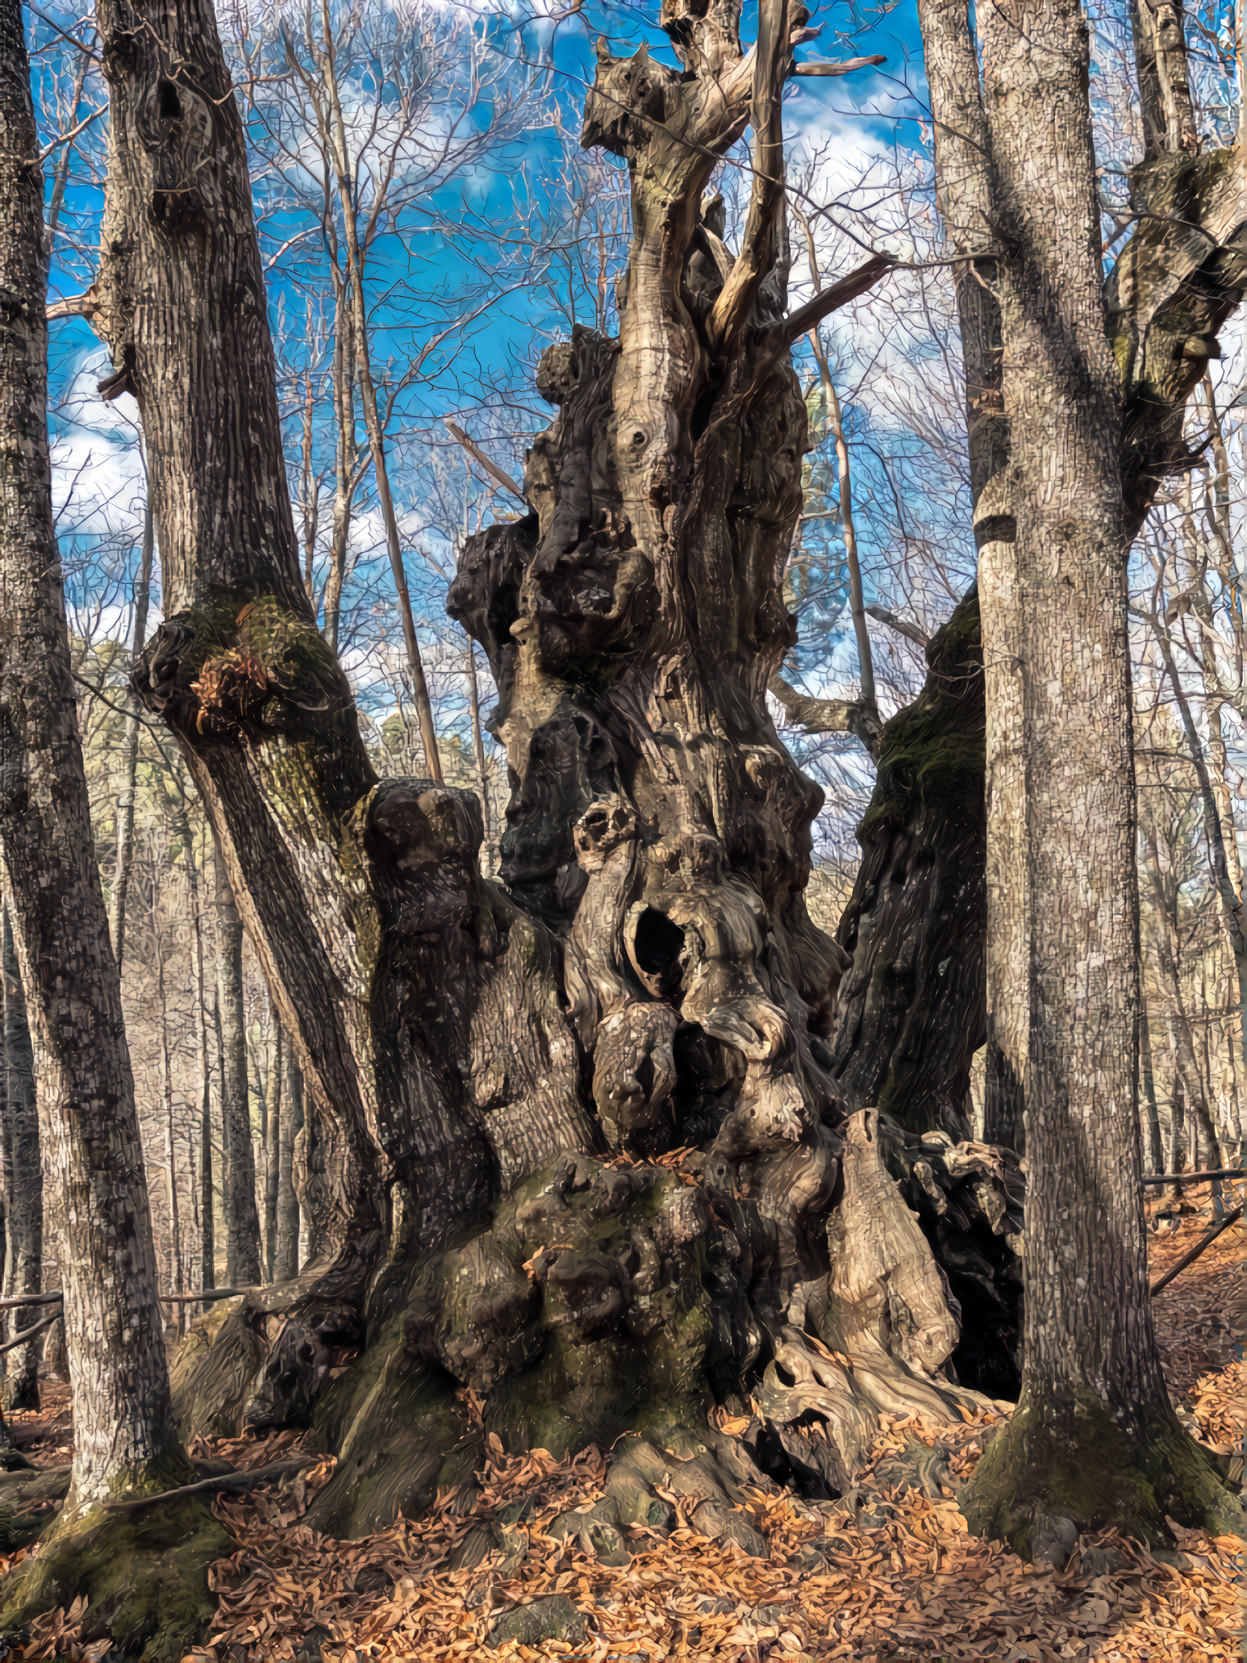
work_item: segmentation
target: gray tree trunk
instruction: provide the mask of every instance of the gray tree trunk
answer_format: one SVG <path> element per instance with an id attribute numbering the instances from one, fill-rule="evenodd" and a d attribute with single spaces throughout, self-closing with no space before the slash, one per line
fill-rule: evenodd
<path id="1" fill-rule="evenodd" d="M 110 934 L 119 968 L 124 958 L 127 901 L 134 854 L 134 828 L 140 720 L 136 707 L 126 718 L 122 757 L 123 775 L 117 810 L 117 830 L 114 871 L 109 903 Z M 136 656 L 145 645 L 154 549 L 154 527 L 149 491 L 145 499 L 140 563 L 133 594 L 135 616 L 131 652 Z"/>
<path id="2" fill-rule="evenodd" d="M 284 1073 L 284 1048 L 281 1028 L 274 1017 L 273 1023 L 269 1075 L 266 1085 L 266 1107 L 263 1146 L 264 1160 L 264 1247 L 266 1280 L 274 1280 L 277 1240 L 277 1223 L 281 1152 L 281 1129 L 285 1106 L 283 1099 Z"/>
<path id="3" fill-rule="evenodd" d="M 168 1613 L 155 1609 L 151 1548 L 98 1506 L 109 1498 L 163 1489 L 193 1476 L 175 1430 L 156 1296 L 156 1266 L 120 990 L 93 844 L 51 499 L 46 400 L 47 340 L 42 185 L 20 8 L 15 0 L 0 0 L 0 622 L 0 848 L 33 1049 L 48 1167 L 60 1186 L 55 1208 L 75 1424 L 69 1495 L 41 1546 L 6 1583 L 0 1628 L 9 1637 L 34 1614 L 115 1589 L 118 1557 L 127 1564 L 128 1593 L 95 1617 L 121 1650 L 140 1651 Z M 202 1564 L 184 1581 L 166 1553 L 157 1573 L 165 1602 L 195 1619 L 209 1610 Z M 199 1505 L 166 1526 L 187 1544 L 205 1519 L 194 1555 L 220 1553 L 229 1540 Z"/>
<path id="4" fill-rule="evenodd" d="M 299 1273 L 300 1208 L 295 1185 L 295 1141 L 302 1132 L 304 1116 L 302 1077 L 292 1049 L 287 1043 L 283 1048 L 285 1074 L 279 1140 L 276 1226 L 273 1276 L 276 1281 L 290 1280 Z"/>
<path id="5" fill-rule="evenodd" d="M 1146 1115 L 1148 1165 L 1152 1174 L 1164 1173 L 1164 1146 L 1156 1094 L 1150 1023 L 1145 1001 L 1141 1000 L 1140 1021 L 1140 1068 Z"/>
<path id="6" fill-rule="evenodd" d="M 184 808 L 176 823 L 185 853 L 194 965 L 194 993 L 199 1054 L 200 1090 L 199 1230 L 200 1234 L 200 1287 L 207 1289 L 215 1287 L 215 1239 L 212 1062 L 212 1019 L 207 982 L 204 943 L 204 897 L 198 860 L 189 818 Z"/>
<path id="7" fill-rule="evenodd" d="M 2 910 L 4 998 L 3 1031 L 5 1079 L 3 1140 L 5 1163 L 5 1245 L 4 1286 L 6 1295 L 37 1294 L 42 1290 L 43 1233 L 43 1189 L 40 1150 L 40 1135 L 33 1052 L 8 905 Z M 38 1373 L 44 1338 L 38 1335 L 17 1351 L 6 1355 L 5 1404 L 10 1409 L 33 1410 L 39 1407 Z M 8 1317 L 11 1334 L 21 1333 L 36 1323 L 44 1312 L 37 1306 L 15 1308 Z"/>
<path id="8" fill-rule="evenodd" d="M 1022 856 L 1024 780 L 1020 714 L 1019 614 L 1015 558 L 1015 526 L 999 489 L 1010 451 L 1001 387 L 1001 320 L 997 296 L 991 147 L 980 87 L 978 58 L 965 0 L 921 0 L 919 15 L 934 124 L 937 205 L 949 246 L 959 255 L 980 255 L 953 268 L 965 377 L 967 440 L 974 528 L 979 554 L 979 590 L 990 602 L 980 607 L 985 706 L 984 750 L 986 807 L 984 850 L 986 894 L 984 1134 L 988 1142 L 1024 1151 L 1021 1086 L 1026 1046 L 1025 1024 L 1029 913 Z"/>
<path id="9" fill-rule="evenodd" d="M 222 1198 L 226 1256 L 226 1285 L 257 1285 L 261 1279 L 260 1223 L 256 1199 L 254 1150 L 251 1131 L 242 966 L 242 925 L 220 854 L 215 846 L 215 942 L 218 1010 L 220 1027 L 223 1170 Z"/>
<path id="10" fill-rule="evenodd" d="M 1061 1556 L 1079 1529 L 1113 1522 L 1158 1535 L 1168 1512 L 1189 1523 L 1228 1521 L 1234 1512 L 1209 1460 L 1176 1422 L 1156 1347 L 1148 1285 L 1136 1112 L 1138 975 L 1132 715 L 1125 576 L 1130 533 L 1122 489 L 1121 382 L 1106 327 L 1099 245 L 1099 199 L 1088 102 L 1089 48 L 1086 22 L 1075 0 L 1004 1 L 981 15 L 983 61 L 993 160 L 998 232 L 1008 251 L 998 264 L 1022 653 L 1021 720 L 1026 772 L 1025 841 L 1030 941 L 1024 1105 L 1028 1164 L 1024 1367 L 1021 1399 L 1008 1427 L 994 1440 L 960 1502 L 972 1527 L 1001 1535 L 1037 1557 Z"/>

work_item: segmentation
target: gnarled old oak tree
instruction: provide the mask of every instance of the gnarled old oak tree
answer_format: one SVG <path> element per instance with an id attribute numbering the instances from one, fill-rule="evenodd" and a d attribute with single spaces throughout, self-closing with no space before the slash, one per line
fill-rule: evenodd
<path id="1" fill-rule="evenodd" d="M 0 1543 L 10 1552 L 39 1530 L 38 1502 L 66 1498 L 36 1557 L 27 1559 L 0 1595 L 0 1632 L 10 1639 L 29 1617 L 86 1596 L 94 1608 L 89 1628 L 106 1629 L 121 1650 L 174 1660 L 186 1637 L 211 1609 L 201 1571 L 205 1560 L 230 1547 L 200 1496 L 155 1505 L 136 1514 L 109 1512 L 110 1503 L 152 1495 L 196 1477 L 176 1432 L 156 1298 L 155 1259 L 120 993 L 94 851 L 52 511 L 46 411 L 47 326 L 42 183 L 19 0 L 0 2 L 0 850 L 28 1020 L 61 1257 L 75 1424 L 74 1459 L 69 1475 L 6 1471 L 0 1481 Z"/>
<path id="2" fill-rule="evenodd" d="M 313 1515 L 326 1528 L 363 1532 L 472 1471 L 474 1438 L 461 1387 L 509 1448 L 623 1442 L 593 1532 L 603 1552 L 619 1551 L 622 1524 L 667 1517 L 652 1487 L 662 1476 L 694 1498 L 700 1526 L 755 1539 L 728 1505 L 741 1474 L 798 1472 L 810 1485 L 843 1486 L 883 1408 L 947 1413 L 966 1390 L 1010 1386 L 1016 1198 L 996 1156 L 913 1112 L 894 1122 L 843 1100 L 832 1045 L 836 987 L 850 957 L 811 924 L 803 901 L 818 794 L 777 740 L 764 690 L 794 634 L 781 583 L 797 512 L 807 425 L 789 344 L 888 268 L 876 257 L 795 311 L 787 307 L 780 96 L 807 13 L 767 0 L 755 48 L 742 50 L 734 0 L 667 1 L 661 15 L 682 67 L 601 51 L 582 137 L 627 158 L 633 183 L 633 238 L 615 341 L 581 330 L 543 356 L 538 385 L 558 412 L 527 458 L 528 515 L 467 545 L 451 608 L 490 655 L 513 782 L 499 885 L 480 877 L 481 814 L 472 795 L 421 779 L 377 779 L 361 742 L 347 680 L 316 628 L 300 576 L 280 444 L 272 355 L 239 120 L 207 0 L 104 0 L 98 19 L 112 102 L 111 166 L 95 318 L 114 355 L 109 392 L 132 391 L 142 409 L 167 616 L 134 669 L 135 691 L 175 732 L 208 808 L 236 897 L 309 1091 L 301 1196 L 318 1246 L 296 1280 L 214 1308 L 180 1353 L 174 1395 L 187 1428 L 309 1419 L 340 1462 Z M 717 160 L 753 125 L 753 187 L 742 249 L 727 249 L 720 203 L 704 196 Z M 707 1407 L 753 1390 L 763 1409 L 742 1447 L 711 1428 Z M 964 1336 L 932 1250 L 977 1311 Z M 937 673 L 965 646 L 956 628 L 932 649 Z"/>

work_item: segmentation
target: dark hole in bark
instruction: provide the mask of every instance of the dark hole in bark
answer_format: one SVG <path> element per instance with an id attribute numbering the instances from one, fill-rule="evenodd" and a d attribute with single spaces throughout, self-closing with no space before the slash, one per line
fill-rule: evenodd
<path id="1" fill-rule="evenodd" d="M 835 1449 L 822 1432 L 817 1415 L 806 1413 L 792 1423 L 782 1427 L 755 1420 L 745 1433 L 742 1441 L 757 1465 L 778 1483 L 795 1488 L 806 1499 L 833 1500 L 847 1489 L 848 1477 Z"/>
<path id="2" fill-rule="evenodd" d="M 684 943 L 684 931 L 664 914 L 653 908 L 647 908 L 637 921 L 634 945 L 636 963 L 647 975 L 660 976 L 676 967 Z"/>
<path id="3" fill-rule="evenodd" d="M 157 112 L 160 120 L 175 121 L 181 117 L 181 106 L 176 86 L 170 81 L 164 80 L 159 83 L 157 91 Z"/>

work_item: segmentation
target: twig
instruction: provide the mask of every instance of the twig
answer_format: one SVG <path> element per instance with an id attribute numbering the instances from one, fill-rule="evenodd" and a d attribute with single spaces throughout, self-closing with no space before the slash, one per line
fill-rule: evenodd
<path id="1" fill-rule="evenodd" d="M 259 1284 L 243 1287 L 229 1287 L 200 1290 L 185 1294 L 170 1294 L 158 1293 L 157 1298 L 162 1303 L 181 1303 L 210 1302 L 239 1296 L 257 1290 Z M 35 1295 L 17 1296 L 0 1299 L 0 1310 L 48 1304 L 61 1301 L 63 1297 L 62 1291 L 57 1290 Z"/>
<path id="2" fill-rule="evenodd" d="M 0 1353 L 5 1353 L 14 1349 L 21 1345 L 56 1322 L 61 1318 L 62 1312 L 58 1310 L 41 1320 L 0 1346 Z"/>
<path id="3" fill-rule="evenodd" d="M 47 306 L 45 316 L 48 321 L 64 317 L 81 316 L 89 320 L 95 316 L 99 308 L 97 296 L 93 287 L 81 295 L 62 299 L 51 303 Z"/>
<path id="4" fill-rule="evenodd" d="M 470 439 L 468 435 L 451 420 L 446 417 L 445 424 L 453 437 L 478 463 L 495 482 L 501 485 L 527 505 L 527 501 L 521 488 L 512 477 L 490 460 L 480 448 Z"/>
<path id="5" fill-rule="evenodd" d="M 322 1457 L 309 1454 L 296 1459 L 272 1463 L 249 1471 L 233 1472 L 214 1476 L 150 1495 L 104 1502 L 105 1508 L 118 1511 L 134 1511 L 173 1499 L 220 1489 L 243 1489 L 259 1484 L 278 1481 L 316 1463 Z"/>
<path id="6" fill-rule="evenodd" d="M 826 316 L 864 293 L 897 264 L 890 256 L 879 254 L 873 256 L 843 278 L 822 291 L 792 313 L 778 325 L 785 338 L 790 342 L 812 329 Z"/>
<path id="7" fill-rule="evenodd" d="M 886 625 L 925 649 L 929 641 L 927 633 L 917 624 L 899 617 L 892 611 L 880 605 L 866 605 L 865 610 L 867 615 Z"/>
<path id="8" fill-rule="evenodd" d="M 1154 1185 L 1187 1183 L 1223 1179 L 1240 1179 L 1247 1175 L 1247 1168 L 1222 1168 L 1199 1172 L 1185 1172 L 1144 1176 L 1140 1182 L 1145 1186 Z"/>
<path id="9" fill-rule="evenodd" d="M 181 1303 L 210 1302 L 242 1295 L 256 1290 L 256 1286 L 248 1287 L 230 1287 L 201 1290 L 186 1294 L 159 1294 L 158 1298 L 163 1303 Z"/>
<path id="10" fill-rule="evenodd" d="M 835 61 L 821 61 L 794 63 L 788 73 L 795 76 L 838 77 L 864 67 L 880 65 L 887 61 L 884 55 L 871 55 L 847 60 Z"/>
<path id="11" fill-rule="evenodd" d="M 1171 1282 L 1181 1272 L 1197 1259 L 1220 1235 L 1243 1215 L 1244 1208 L 1241 1204 L 1216 1224 L 1181 1258 L 1161 1277 L 1151 1286 L 1150 1293 L 1154 1297 Z"/>

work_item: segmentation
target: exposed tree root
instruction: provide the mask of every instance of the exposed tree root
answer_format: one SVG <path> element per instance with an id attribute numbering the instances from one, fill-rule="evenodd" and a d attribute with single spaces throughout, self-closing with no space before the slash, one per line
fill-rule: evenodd
<path id="1" fill-rule="evenodd" d="M 215 1604 L 207 1589 L 207 1569 L 213 1561 L 233 1551 L 233 1541 L 212 1514 L 207 1497 L 191 1496 L 161 1503 L 134 1513 L 117 1512 L 98 1505 L 63 1511 L 41 1537 L 37 1551 L 20 1563 L 0 1591 L 0 1636 L 13 1643 L 25 1643 L 38 1634 L 38 1619 L 81 1598 L 87 1601 L 81 1636 L 86 1640 L 111 1639 L 110 1657 L 147 1663 L 175 1663 L 204 1630 Z M 162 1489 L 185 1469 L 149 1475 Z"/>
<path id="2" fill-rule="evenodd" d="M 206 1408 L 209 1425 L 221 1423 L 222 1381 L 228 1382 L 230 1431 L 263 1411 L 263 1425 L 311 1424 L 315 1445 L 338 1459 L 307 1516 L 314 1529 L 349 1538 L 368 1534 L 458 1488 L 468 1503 L 486 1437 L 513 1454 L 540 1447 L 560 1459 L 592 1444 L 614 1453 L 606 1494 L 593 1512 L 561 1523 L 613 1561 L 626 1547 L 628 1527 L 669 1528 L 677 1506 L 705 1535 L 732 1534 L 748 1552 L 759 1547 L 739 1510 L 743 1485 L 790 1484 L 809 1497 L 833 1498 L 849 1490 L 870 1454 L 882 1413 L 950 1420 L 987 1400 L 943 1376 L 960 1334 L 926 1231 L 884 1166 L 878 1117 L 861 1112 L 832 1135 L 771 1157 L 790 1170 L 779 1189 L 787 1206 L 752 1199 L 747 1166 L 739 1178 L 714 1152 L 689 1151 L 668 1165 L 622 1164 L 569 1153 L 533 1175 L 496 1204 L 489 1226 L 432 1255 L 391 1261 L 375 1279 L 361 1316 L 360 1355 L 307 1341 L 307 1330 L 288 1317 L 302 1295 L 296 1284 L 201 1318 L 175 1369 L 184 1416 Z M 918 1165 L 948 1211 L 965 1185 L 982 1190 L 981 1210 L 1003 1226 L 1010 1204 L 1002 1192 L 990 1206 L 993 1152 L 937 1140 Z M 916 1447 L 898 1459 L 897 1472 L 937 1494 L 944 1480 L 928 1449 Z M 736 1437 L 717 1428 L 707 1412 L 716 1401 L 736 1415 Z"/>
<path id="3" fill-rule="evenodd" d="M 1166 1520 L 1219 1535 L 1244 1533 L 1243 1503 L 1228 1492 L 1218 1459 L 1194 1440 L 1172 1413 L 1159 1412 L 1148 1422 L 1126 1426 L 1096 1400 L 1061 1404 L 1053 1399 L 1037 1405 L 1025 1401 L 996 1433 L 958 1501 L 973 1533 L 1007 1541 L 1022 1556 L 1064 1565 L 1081 1533 L 1110 1524 L 1155 1546 L 1172 1540 Z"/>

